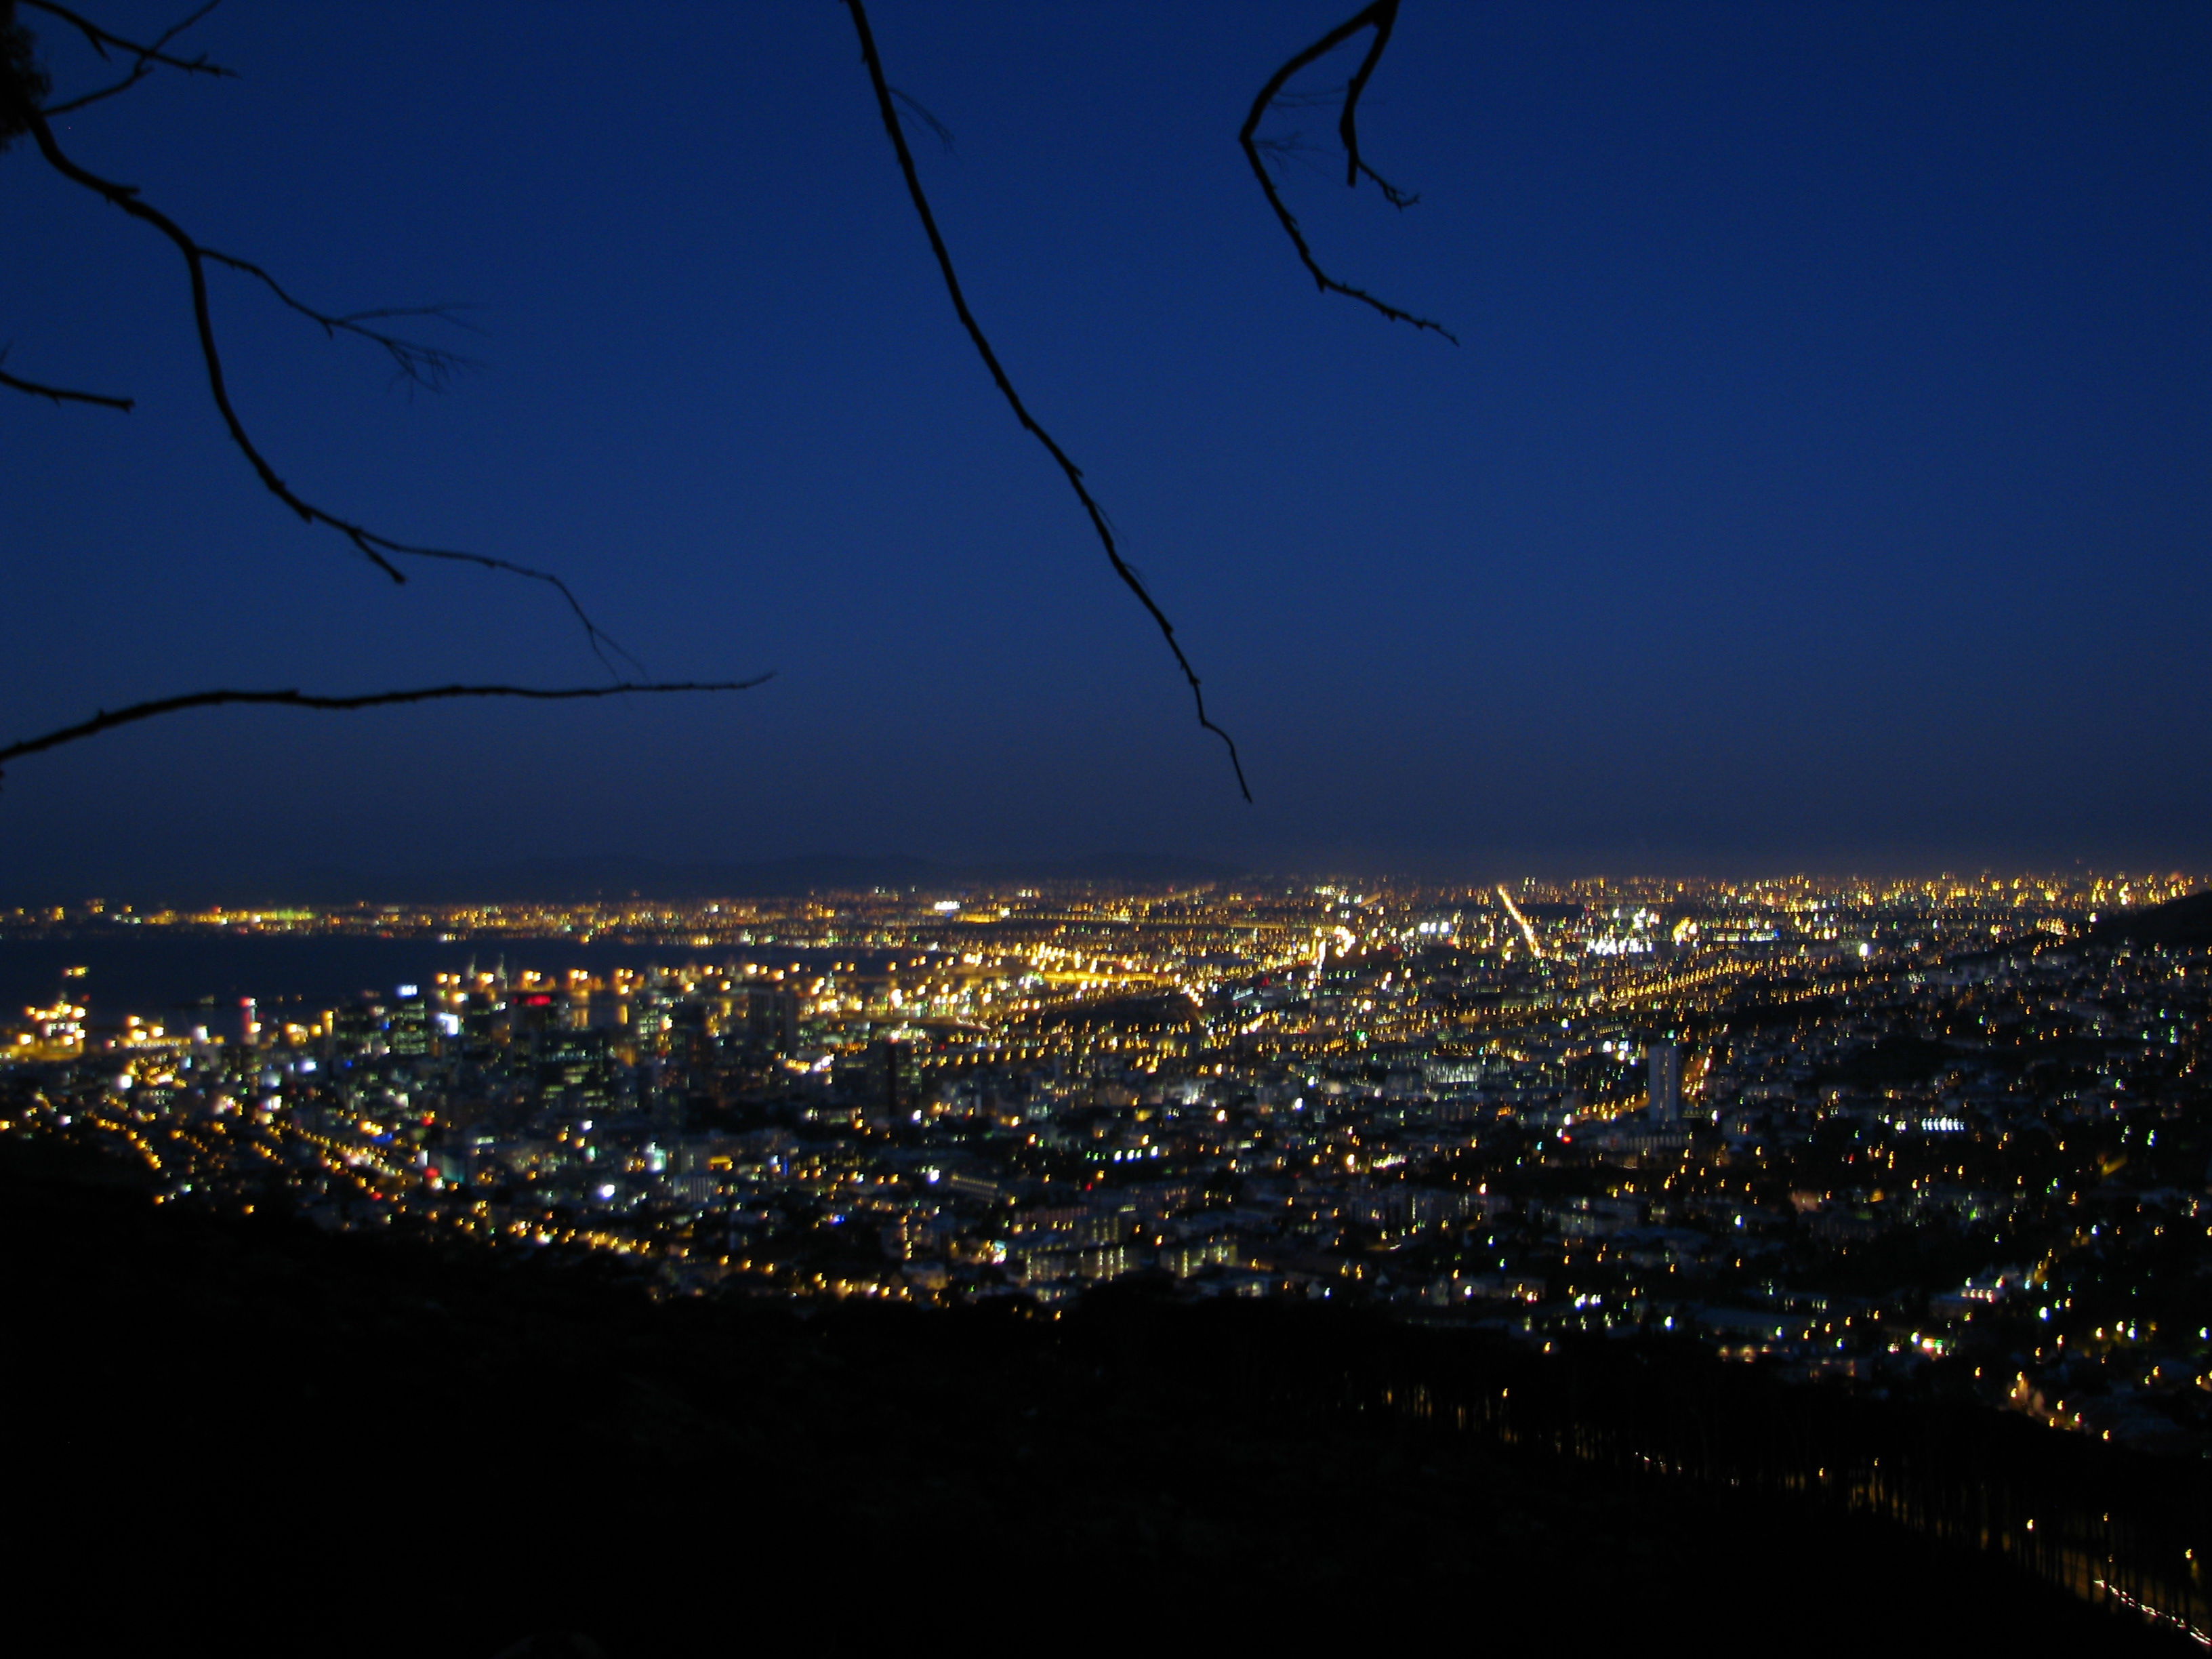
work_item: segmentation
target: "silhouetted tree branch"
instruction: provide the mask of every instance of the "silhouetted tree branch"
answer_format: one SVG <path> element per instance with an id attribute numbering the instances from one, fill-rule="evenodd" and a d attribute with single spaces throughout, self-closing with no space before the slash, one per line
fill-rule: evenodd
<path id="1" fill-rule="evenodd" d="M 1338 131 L 1346 155 L 1346 185 L 1355 187 L 1362 174 L 1373 180 L 1392 206 L 1403 210 L 1418 198 L 1393 186 L 1364 161 L 1358 144 L 1356 117 L 1359 100 L 1388 44 L 1398 12 L 1400 0 L 1376 0 L 1283 64 L 1260 90 L 1239 132 L 1239 142 L 1271 207 L 1291 241 L 1300 260 L 1322 292 L 1334 292 L 1365 304 L 1387 318 L 1437 333 L 1457 345 L 1456 337 L 1436 321 L 1411 313 L 1329 275 L 1318 263 L 1294 215 L 1291 212 L 1266 164 L 1263 150 L 1270 147 L 1257 137 L 1259 125 L 1270 107 L 1281 99 L 1292 76 L 1367 28 L 1374 32 L 1367 52 L 1346 88 Z"/>
<path id="2" fill-rule="evenodd" d="M 891 88 L 892 96 L 928 127 L 945 151 L 951 152 L 955 149 L 955 138 L 949 128 L 923 105 L 900 88 Z"/>
<path id="3" fill-rule="evenodd" d="M 82 33 L 95 52 L 106 61 L 109 46 L 132 55 L 141 65 L 159 64 L 187 72 L 234 78 L 235 72 L 210 62 L 204 56 L 189 60 L 170 56 L 161 48 L 213 10 L 219 0 L 210 0 L 161 35 L 150 45 L 140 45 L 114 34 L 74 11 L 47 0 L 18 0 L 24 9 L 46 13 L 66 22 Z"/>
<path id="4" fill-rule="evenodd" d="M 34 37 L 17 21 L 15 13 L 15 0 L 0 0 L 0 153 L 27 130 L 28 113 L 42 103 L 51 87 L 50 80 L 34 58 Z"/>
<path id="5" fill-rule="evenodd" d="M 63 151 L 51 118 L 125 92 L 159 68 L 219 77 L 233 73 L 205 58 L 175 55 L 170 43 L 215 8 L 210 0 L 146 44 L 128 40 L 52 0 L 19 0 L 77 31 L 101 59 L 125 53 L 131 62 L 120 81 L 58 103 L 46 100 L 51 83 L 32 54 L 32 36 L 16 22 L 17 0 L 0 0 L 0 147 L 27 132 L 56 173 L 161 234 L 183 257 L 205 380 L 229 438 L 267 490 L 307 524 L 331 529 L 395 583 L 406 580 L 398 564 L 409 558 L 464 563 L 547 583 L 561 595 L 615 684 L 586 690 L 451 686 L 338 699 L 284 692 L 216 691 L 145 703 L 0 751 L 0 762 L 182 708 L 255 702 L 337 710 L 456 696 L 501 696 L 560 699 L 653 691 L 739 690 L 760 682 L 671 683 L 624 679 L 609 653 L 643 672 L 641 665 L 593 622 L 565 582 L 551 573 L 491 556 L 400 542 L 307 500 L 279 476 L 234 405 L 211 313 L 207 268 L 219 264 L 258 282 L 281 303 L 336 337 L 349 334 L 383 349 L 408 385 L 439 391 L 469 360 L 379 325 L 394 318 L 428 318 L 465 326 L 450 304 L 326 313 L 297 298 L 260 264 L 204 245 L 133 186 L 96 173 Z M 1192 692 L 1198 723 L 1225 744 L 1241 793 L 1252 799 L 1235 740 L 1209 717 L 1200 678 L 1143 575 L 1123 556 L 1114 526 L 1071 457 L 1027 408 L 968 302 L 913 158 L 899 110 L 903 105 L 949 148 L 951 136 L 931 113 L 888 82 L 863 0 L 847 0 L 881 119 L 958 319 L 1010 409 L 1057 464 L 1086 514 L 1114 572 L 1153 619 Z M 1365 30 L 1372 33 L 1364 55 L 1343 94 L 1338 131 L 1351 187 L 1365 175 L 1395 208 L 1414 202 L 1364 161 L 1356 125 L 1359 101 L 1392 36 L 1400 0 L 1376 0 L 1278 68 L 1254 101 L 1238 137 L 1269 204 L 1320 289 L 1358 300 L 1388 318 L 1452 337 L 1448 330 L 1332 277 L 1319 264 L 1267 166 L 1266 155 L 1285 148 L 1257 134 L 1267 111 L 1315 101 L 1285 88 L 1295 74 Z M 0 386 L 49 399 L 130 410 L 132 399 L 49 386 L 0 372 Z"/>
<path id="6" fill-rule="evenodd" d="M 106 179 L 78 165 L 63 152 L 43 112 L 33 110 L 27 126 L 46 161 L 63 177 L 110 202 L 131 216 L 155 228 L 179 249 L 187 267 L 191 301 L 205 374 L 213 399 L 235 446 L 241 451 L 267 489 L 309 524 L 324 523 L 340 532 L 368 559 L 398 583 L 406 580 L 385 553 L 400 550 L 362 526 L 339 519 L 306 501 L 288 487 L 249 435 L 231 400 L 211 317 L 206 277 L 210 253 L 167 215 L 141 199 L 137 187 Z"/>
<path id="7" fill-rule="evenodd" d="M 410 317 L 434 319 L 459 327 L 471 327 L 456 313 L 462 308 L 453 303 L 372 308 L 348 313 L 327 313 L 307 304 L 285 289 L 270 272 L 258 264 L 204 246 L 202 253 L 209 260 L 257 279 L 285 307 L 316 323 L 330 337 L 346 333 L 379 346 L 392 358 L 399 378 L 430 392 L 443 391 L 457 372 L 478 366 L 474 361 L 446 349 L 386 332 L 368 325 L 377 319 Z"/>
<path id="8" fill-rule="evenodd" d="M 1346 88 L 1339 124 L 1340 137 L 1346 154 L 1346 186 L 1353 189 L 1363 173 L 1376 183 L 1392 206 L 1403 210 L 1419 198 L 1399 191 L 1364 162 L 1359 151 L 1356 123 L 1358 101 L 1389 42 L 1395 21 L 1399 0 L 1385 0 L 1370 9 L 1374 12 L 1373 35 L 1369 50 Z"/>
<path id="9" fill-rule="evenodd" d="M 565 582 L 551 573 L 490 556 L 398 542 L 309 502 L 284 483 L 250 434 L 231 400 L 211 316 L 206 271 L 210 264 L 226 267 L 260 282 L 282 304 L 315 322 L 329 336 L 351 334 L 383 349 L 408 383 L 438 391 L 468 360 L 442 348 L 412 340 L 374 325 L 388 318 L 427 317 L 459 325 L 452 305 L 325 313 L 296 298 L 262 265 L 201 244 L 166 213 L 143 200 L 137 187 L 104 178 L 75 161 L 59 147 L 50 118 L 126 91 L 159 66 L 222 77 L 233 73 L 204 58 L 180 58 L 166 50 L 172 40 L 212 10 L 218 0 L 210 0 L 148 44 L 131 41 L 50 0 L 21 0 L 22 6 L 58 18 L 79 32 L 103 60 L 112 47 L 134 59 L 125 76 L 110 86 L 57 104 L 46 101 L 51 82 L 33 56 L 33 39 L 15 18 L 17 0 L 0 0 L 0 148 L 27 131 L 54 171 L 162 234 L 184 257 L 205 376 L 212 398 L 231 439 L 268 490 L 306 522 L 334 529 L 397 583 L 406 580 L 393 561 L 408 557 L 471 565 L 546 583 L 562 598 L 614 684 L 599 688 L 538 688 L 501 684 L 452 685 L 334 697 L 297 691 L 219 690 L 140 702 L 0 750 L 0 764 L 143 720 L 197 708 L 235 704 L 277 705 L 322 710 L 349 710 L 460 697 L 502 697 L 560 702 L 636 694 L 742 690 L 760 684 L 768 676 L 733 682 L 666 682 L 626 678 L 615 668 L 610 652 L 644 673 L 643 665 L 596 624 Z M 134 400 L 47 385 L 0 372 L 0 386 L 64 403 L 78 402 L 129 410 Z"/>
<path id="10" fill-rule="evenodd" d="M 106 61 L 108 44 L 134 54 L 134 62 L 124 78 L 110 85 L 58 104 L 43 105 L 43 112 L 48 118 L 71 112 L 130 89 L 149 75 L 156 64 L 221 77 L 234 77 L 234 72 L 200 58 L 187 61 L 168 56 L 161 49 L 211 12 L 221 0 L 210 0 L 167 30 L 149 46 L 141 46 L 121 40 L 66 9 L 40 0 L 21 0 L 25 5 L 64 20 L 83 33 L 95 52 Z"/>
<path id="11" fill-rule="evenodd" d="M 135 399 L 62 388 L 20 378 L 0 369 L 0 385 L 31 395 L 45 398 L 58 404 L 74 402 L 112 408 L 127 412 L 135 406 Z M 0 362 L 4 362 L 9 348 L 0 348 Z"/>
<path id="12" fill-rule="evenodd" d="M 1087 514 L 1114 570 L 1157 623 L 1193 692 L 1199 724 L 1224 742 L 1240 790 L 1248 802 L 1253 799 L 1233 738 L 1208 717 L 1200 680 L 1175 635 L 1175 628 L 1138 574 L 1123 558 L 1106 514 L 1085 483 L 1081 470 L 1027 409 L 969 305 L 921 183 L 897 111 L 902 96 L 889 85 L 862 0 L 845 0 L 855 24 L 863 59 L 875 94 L 881 119 L 890 138 L 912 201 L 928 239 L 957 316 L 997 386 L 1023 426 L 1042 444 L 1061 470 Z"/>
<path id="13" fill-rule="evenodd" d="M 470 564 L 546 583 L 558 592 L 582 628 L 591 647 L 613 678 L 621 679 L 608 653 L 621 657 L 642 672 L 642 665 L 593 621 L 563 580 L 551 573 L 491 556 L 404 543 L 334 514 L 301 497 L 281 478 L 249 434 L 231 400 L 212 319 L 206 276 L 207 264 L 216 262 L 252 274 L 274 289 L 280 297 L 333 331 L 343 329 L 378 337 L 404 364 L 404 357 L 372 331 L 353 326 L 347 319 L 325 316 L 296 302 L 259 267 L 202 246 L 167 214 L 143 199 L 137 187 L 106 179 L 77 164 L 62 150 L 42 111 L 28 112 L 27 127 L 44 158 L 61 175 L 157 230 L 177 247 L 186 264 L 191 304 L 206 380 L 212 398 L 234 445 L 243 453 L 266 489 L 306 522 L 333 528 L 396 583 L 407 579 L 392 561 L 402 557 Z"/>
<path id="14" fill-rule="evenodd" d="M 0 769 L 19 758 L 83 740 L 125 726 L 196 708 L 247 704 L 343 711 L 459 698 L 512 698 L 544 701 L 572 701 L 642 694 L 738 691 L 755 688 L 774 676 L 767 674 L 736 682 L 626 682 L 605 686 L 547 689 L 503 684 L 457 684 L 341 696 L 303 693 L 298 690 L 215 690 L 148 701 L 112 711 L 100 710 L 92 719 L 0 748 Z"/>

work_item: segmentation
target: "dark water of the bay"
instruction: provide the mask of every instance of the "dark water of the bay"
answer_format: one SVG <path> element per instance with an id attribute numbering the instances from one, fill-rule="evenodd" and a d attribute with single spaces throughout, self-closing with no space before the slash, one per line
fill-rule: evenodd
<path id="1" fill-rule="evenodd" d="M 884 953 L 780 945 L 693 946 L 550 939 L 494 940 L 149 933 L 137 935 L 0 940 L 0 1023 L 17 1018 L 27 1006 L 48 1004 L 65 985 L 94 1025 L 116 1025 L 126 1013 L 174 1027 L 198 1023 L 227 1035 L 237 1024 L 240 999 L 256 998 L 264 1021 L 285 1008 L 324 1009 L 364 991 L 390 995 L 400 983 L 429 983 L 439 971 L 489 970 L 503 957 L 510 975 L 526 969 L 557 975 L 579 967 L 600 975 L 615 967 L 820 963 L 832 957 L 875 965 Z M 87 969 L 85 975 L 64 980 L 65 969 Z"/>

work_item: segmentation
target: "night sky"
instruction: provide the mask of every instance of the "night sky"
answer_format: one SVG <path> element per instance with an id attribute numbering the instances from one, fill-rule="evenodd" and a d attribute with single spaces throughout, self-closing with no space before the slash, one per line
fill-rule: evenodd
<path id="1" fill-rule="evenodd" d="M 1351 0 L 872 6 L 890 76 L 955 136 L 912 141 L 972 302 L 1030 405 L 1085 468 L 1243 748 L 1257 804 L 1246 806 L 1152 625 L 1113 577 L 1064 481 L 1002 404 L 954 318 L 878 119 L 848 13 L 832 0 L 627 7 L 541 1 L 333 7 L 229 0 L 185 41 L 240 72 L 226 82 L 166 76 L 58 124 L 68 150 L 329 308 L 465 301 L 476 332 L 429 333 L 483 362 L 441 398 L 408 394 L 371 348 L 328 341 L 237 276 L 216 276 L 216 310 L 240 410 L 283 477 L 309 499 L 392 535 L 553 568 L 659 678 L 777 677 L 737 696 L 358 714 L 195 713 L 14 764 L 0 797 L 0 898 L 153 890 L 330 866 L 396 874 L 618 853 L 688 861 L 895 852 L 957 862 L 1161 851 L 1250 866 L 1467 874 L 2212 864 L 2212 10 L 2201 4 L 1618 4 L 1411 0 L 1361 108 L 1368 159 L 1422 199 L 1405 214 L 1343 184 L 1330 108 L 1279 112 L 1285 192 L 1334 272 L 1455 330 L 1458 348 L 1313 289 L 1234 142 L 1248 102 L 1276 64 L 1357 8 Z M 584 684 L 605 676 L 556 597 L 509 578 L 430 568 L 401 589 L 274 501 L 227 442 L 200 376 L 180 260 L 155 234 L 55 176 L 26 141 L 0 158 L 0 332 L 13 374 L 137 398 L 129 416 L 0 394 L 7 741 L 134 700 L 222 684 L 346 692 L 465 679 Z M 110 75 L 50 20 L 28 13 L 62 94 Z M 120 33 L 159 32 L 167 8 L 112 0 L 96 14 Z M 1341 86 L 1354 51 L 1300 81 Z"/>

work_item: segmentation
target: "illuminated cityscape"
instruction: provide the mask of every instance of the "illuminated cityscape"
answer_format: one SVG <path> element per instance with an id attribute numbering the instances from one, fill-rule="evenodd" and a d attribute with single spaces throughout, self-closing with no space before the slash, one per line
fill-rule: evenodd
<path id="1" fill-rule="evenodd" d="M 15 1519 L 0 1582 L 35 1651 L 532 1659 L 1125 1645 L 1176 1656 L 1437 1642 L 1544 1655 L 1766 1643 L 1801 1653 L 2206 1654 L 2212 1639 L 2212 561 L 2211 8 L 2182 0 L 1997 8 L 1908 2 L 1241 5 L 307 6 L 0 0 L 0 155 L 9 203 L 0 418 L 11 720 L 0 744 L 0 1406 Z"/>
<path id="2" fill-rule="evenodd" d="M 426 1232 L 500 1251 L 598 1253 L 624 1263 L 659 1296 L 1068 1305 L 1091 1286 L 1132 1280 L 1176 1297 L 1339 1300 L 1428 1325 L 1477 1327 L 1539 1346 L 1583 1332 L 1688 1341 L 1787 1378 L 1876 1392 L 1935 1388 L 2094 1438 L 2193 1456 L 2212 1449 L 2212 1296 L 2195 1267 L 2212 1232 L 2205 1036 L 2212 985 L 2205 878 L 2179 875 L 1871 881 L 1526 883 L 1460 890 L 1283 884 L 1160 891 L 872 892 L 786 902 L 138 914 L 103 905 L 9 916 L 14 933 L 467 939 L 476 965 L 313 1009 L 264 999 L 175 1025 L 101 1003 L 82 969 L 11 1033 L 6 1110 L 13 1133 L 88 1138 L 143 1163 L 163 1205 L 296 1212 L 335 1232 Z M 647 966 L 562 969 L 563 951 L 612 941 L 645 950 Z M 2195 927 L 2136 937 L 2130 921 L 2157 915 Z"/>

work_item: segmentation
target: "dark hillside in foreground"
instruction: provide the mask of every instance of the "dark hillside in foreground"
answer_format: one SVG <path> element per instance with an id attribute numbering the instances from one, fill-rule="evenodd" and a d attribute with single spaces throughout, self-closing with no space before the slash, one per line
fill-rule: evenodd
<path id="1" fill-rule="evenodd" d="M 2186 947 L 2212 945 L 2212 890 L 2192 894 L 2154 906 L 2119 912 L 2100 921 L 2087 937 L 2096 943 L 2131 943 Z"/>
<path id="2" fill-rule="evenodd" d="M 1448 1623 L 1466 1638 L 1538 1641 L 1568 1650 L 1620 1638 L 1778 1642 L 1801 1652 L 1892 1644 L 2110 1652 L 2170 1644 L 1973 1558 L 1863 1523 L 1662 1490 L 1344 1410 L 1346 1366 L 1389 1333 L 1360 1322 L 1263 1306 L 1187 1310 L 1112 1299 L 1056 1322 L 997 1314 L 656 1304 L 582 1266 L 495 1260 L 152 1207 L 122 1168 L 62 1147 L 0 1139 L 12 1492 L 34 1540 L 9 1558 L 16 1605 L 61 1609 L 64 1650 L 489 1656 L 533 1630 L 584 1629 L 615 1656 L 739 1650 L 800 1635 L 810 1647 L 1026 1645 L 1122 1632 L 1165 1651 L 1278 1627 L 1408 1633 Z"/>

